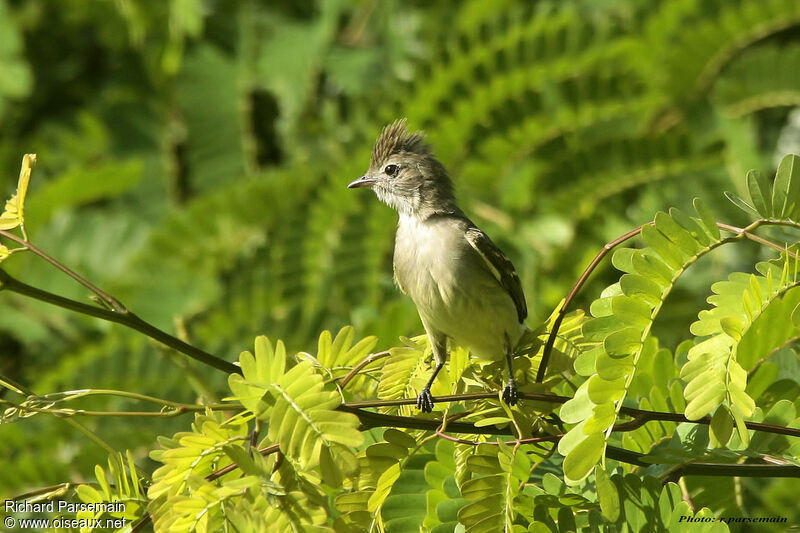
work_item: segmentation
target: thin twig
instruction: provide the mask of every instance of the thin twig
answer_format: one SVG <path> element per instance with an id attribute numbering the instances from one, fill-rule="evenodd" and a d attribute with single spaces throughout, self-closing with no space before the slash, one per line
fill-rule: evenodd
<path id="1" fill-rule="evenodd" d="M 40 257 L 66 274 L 85 287 L 93 293 L 102 301 L 114 311 L 120 313 L 128 313 L 126 307 L 114 297 L 102 290 L 42 250 L 37 247 L 27 240 L 21 238 L 6 230 L 0 230 L 0 235 L 19 244 L 36 255 Z"/>
<path id="2" fill-rule="evenodd" d="M 91 430 L 87 428 L 82 424 L 69 418 L 64 421 L 82 433 L 88 438 L 111 455 L 117 452 L 110 444 L 106 442 L 98 435 Z M 32 390 L 22 385 L 15 383 L 10 390 L 14 390 L 15 392 L 29 396 L 36 396 Z M 0 280 L 0 288 L 2 288 L 2 283 Z"/>
<path id="3" fill-rule="evenodd" d="M 340 389 L 345 389 L 348 383 L 365 367 L 371 363 L 382 358 L 386 357 L 391 354 L 389 350 L 385 350 L 383 351 L 370 354 L 350 370 L 347 375 L 344 376 L 339 383 Z"/>
<path id="4" fill-rule="evenodd" d="M 536 382 L 540 383 L 544 378 L 550 355 L 561 324 L 566 314 L 568 307 L 596 267 L 608 253 L 620 244 L 641 233 L 643 225 L 628 232 L 608 243 L 607 242 L 586 268 L 571 289 L 560 308 L 558 314 L 548 337 L 537 373 Z"/>
<path id="5" fill-rule="evenodd" d="M 752 233 L 753 230 L 763 225 L 779 225 L 775 222 L 766 220 L 758 220 L 744 228 L 741 228 L 723 223 L 717 222 L 717 226 L 721 229 L 731 232 L 758 243 L 772 248 L 782 253 L 786 253 L 796 259 L 800 259 L 800 256 L 793 252 L 788 251 L 785 246 L 782 246 Z M 789 225 L 789 227 L 797 227 L 793 225 Z"/>
<path id="6" fill-rule="evenodd" d="M 204 405 L 179 406 L 159 411 L 101 411 L 66 408 L 44 408 L 15 403 L 4 399 L 0 399 L 0 404 L 16 409 L 19 413 L 12 413 L 13 416 L 22 416 L 26 413 L 50 414 L 57 417 L 64 418 L 74 416 L 119 417 L 138 417 L 169 418 L 196 412 L 203 412 L 207 409 L 212 409 L 216 411 L 240 411 L 244 408 L 238 404 L 225 404 L 212 406 Z M 6 414 L 0 416 L 0 421 L 11 416 Z"/>
<path id="7" fill-rule="evenodd" d="M 41 301 L 76 312 L 124 325 L 191 357 L 207 365 L 229 373 L 241 373 L 240 367 L 189 344 L 155 327 L 128 310 L 124 313 L 86 304 L 48 292 L 26 284 L 9 275 L 5 270 L 0 269 L 0 289 L 4 289 Z"/>

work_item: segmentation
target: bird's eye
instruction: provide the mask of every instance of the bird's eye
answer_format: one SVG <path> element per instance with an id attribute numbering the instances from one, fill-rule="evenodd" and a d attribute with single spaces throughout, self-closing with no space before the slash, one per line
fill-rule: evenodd
<path id="1" fill-rule="evenodd" d="M 398 165 L 392 164 L 386 166 L 384 170 L 385 174 L 389 175 L 390 176 L 395 176 L 399 170 L 399 169 Z"/>

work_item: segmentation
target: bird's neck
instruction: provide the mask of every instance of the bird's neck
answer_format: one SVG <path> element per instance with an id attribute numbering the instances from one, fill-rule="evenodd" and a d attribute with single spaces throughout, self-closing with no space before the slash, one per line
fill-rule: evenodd
<path id="1" fill-rule="evenodd" d="M 455 197 L 437 196 L 433 198 L 421 198 L 411 207 L 407 209 L 398 209 L 400 218 L 417 223 L 422 222 L 432 217 L 441 216 L 463 216 L 463 213 L 456 203 Z"/>

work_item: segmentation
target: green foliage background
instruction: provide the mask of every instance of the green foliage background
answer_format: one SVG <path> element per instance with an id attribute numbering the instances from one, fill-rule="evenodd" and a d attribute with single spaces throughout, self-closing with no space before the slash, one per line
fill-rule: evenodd
<path id="1" fill-rule="evenodd" d="M 753 167 L 772 177 L 782 154 L 800 152 L 800 4 L 796 0 L 460 1 L 420 2 L 339 0 L 258 2 L 120 0 L 116 2 L 0 0 L 0 165 L 4 195 L 11 196 L 21 154 L 35 151 L 40 157 L 28 199 L 26 228 L 36 244 L 116 296 L 143 318 L 233 362 L 259 333 L 285 342 L 289 352 L 316 351 L 319 332 L 353 324 L 359 338 L 376 335 L 381 350 L 422 331 L 413 305 L 392 286 L 390 261 L 395 214 L 371 197 L 344 188 L 366 168 L 372 141 L 382 125 L 402 115 L 424 130 L 453 177 L 464 209 L 507 252 L 522 277 L 534 326 L 546 319 L 603 244 L 673 206 L 692 213 L 691 198 L 701 197 L 718 219 L 744 226 L 748 218 L 723 198 L 722 190 L 746 195 L 745 173 Z M 85 388 L 130 390 L 188 403 L 230 395 L 224 376 L 183 359 L 120 327 L 55 310 L 15 295 L 0 293 L 0 372 L 42 393 Z M 107 460 L 105 452 L 57 418 L 37 416 L 21 423 L 0 425 L 0 499 L 53 483 L 94 480 L 94 466 Z M 713 282 L 775 256 L 761 247 L 743 245 L 706 255 L 675 286 L 651 330 L 671 356 L 687 338 Z M 693 477 L 687 482 L 695 503 L 717 512 L 784 515 L 798 524 L 797 481 Z M 83 422 L 151 471 L 156 465 L 146 457 L 157 437 L 187 429 L 186 417 L 158 419 L 90 418 Z M 83 301 L 86 291 L 29 254 L 20 254 L 2 266 L 27 283 Z M 774 357 L 779 388 L 755 400 L 765 410 L 800 391 L 797 355 L 791 346 Z M 576 302 L 584 309 L 620 276 L 606 267 L 593 277 Z M 85 409 L 124 409 L 122 400 L 88 398 Z M 634 384 L 631 401 L 656 405 L 648 386 Z M 453 456 L 445 442 L 427 450 L 431 457 Z M 773 241 L 794 242 L 787 230 L 774 229 Z M 659 439 L 639 437 L 644 452 Z M 657 438 L 674 435 L 669 426 Z"/>

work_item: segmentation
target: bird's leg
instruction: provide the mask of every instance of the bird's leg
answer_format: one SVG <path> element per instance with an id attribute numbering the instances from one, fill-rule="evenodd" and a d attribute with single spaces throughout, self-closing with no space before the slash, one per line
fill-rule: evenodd
<path id="1" fill-rule="evenodd" d="M 439 360 L 437 357 L 436 365 L 431 377 L 421 391 L 417 398 L 417 406 L 420 411 L 429 413 L 432 412 L 433 406 L 433 398 L 431 394 L 430 389 L 437 375 L 444 365 L 444 360 Z"/>
<path id="2" fill-rule="evenodd" d="M 502 395 L 503 401 L 512 406 L 518 402 L 518 392 L 514 378 L 513 367 L 512 362 L 511 349 L 506 350 L 506 358 L 509 374 L 508 384 L 503 388 Z"/>

